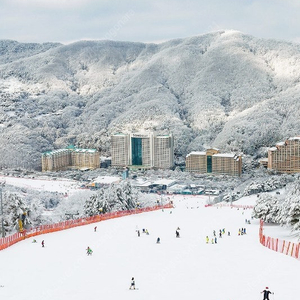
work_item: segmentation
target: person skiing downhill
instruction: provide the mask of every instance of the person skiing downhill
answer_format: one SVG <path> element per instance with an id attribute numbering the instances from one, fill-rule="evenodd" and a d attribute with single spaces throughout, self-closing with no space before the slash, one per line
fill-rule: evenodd
<path id="1" fill-rule="evenodd" d="M 86 250 L 87 251 L 87 255 L 92 255 L 93 252 L 91 248 L 88 246 Z"/>
<path id="2" fill-rule="evenodd" d="M 265 289 L 266 290 L 264 290 L 260 293 L 263 293 L 263 300 L 270 300 L 269 297 L 270 294 L 275 294 L 270 291 L 269 290 L 267 286 Z"/>
<path id="3" fill-rule="evenodd" d="M 43 239 L 41 243 L 42 247 L 44 247 L 45 246 L 44 241 Z"/>
<path id="4" fill-rule="evenodd" d="M 128 289 L 135 289 L 135 282 L 134 277 L 132 277 L 131 282 L 130 288 Z"/>

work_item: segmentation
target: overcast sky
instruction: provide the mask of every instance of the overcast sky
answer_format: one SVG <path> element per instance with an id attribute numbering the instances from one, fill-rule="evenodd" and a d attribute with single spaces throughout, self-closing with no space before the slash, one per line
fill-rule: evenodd
<path id="1" fill-rule="evenodd" d="M 225 29 L 232 29 L 258 37 L 300 42 L 300 0 L 171 0 L 59 0 L 0 0 L 0 39 L 9 39 L 21 42 L 55 42 L 68 43 L 80 40 L 99 40 L 104 39 L 128 41 L 153 42 L 160 42 L 175 38 L 193 36 Z"/>

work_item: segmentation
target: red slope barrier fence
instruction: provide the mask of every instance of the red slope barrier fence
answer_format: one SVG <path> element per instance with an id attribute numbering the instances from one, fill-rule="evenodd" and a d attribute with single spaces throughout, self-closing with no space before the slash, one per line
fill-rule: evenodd
<path id="1" fill-rule="evenodd" d="M 259 236 L 259 240 L 262 245 L 270 249 L 298 259 L 300 259 L 299 253 L 300 247 L 300 243 L 295 243 L 270 237 L 263 234 L 263 228 L 264 224 L 263 220 L 260 220 Z"/>
<path id="2" fill-rule="evenodd" d="M 76 219 L 74 220 L 69 220 L 53 224 L 45 225 L 41 225 L 35 228 L 28 230 L 23 230 L 22 232 L 18 232 L 14 234 L 0 239 L 0 251 L 24 239 L 39 235 L 58 231 L 94 223 L 102 221 L 121 217 L 140 213 L 153 211 L 161 209 L 173 208 L 173 203 L 167 203 L 169 204 L 155 206 L 151 207 L 139 208 L 132 210 L 113 212 L 98 215 L 90 217 Z"/>

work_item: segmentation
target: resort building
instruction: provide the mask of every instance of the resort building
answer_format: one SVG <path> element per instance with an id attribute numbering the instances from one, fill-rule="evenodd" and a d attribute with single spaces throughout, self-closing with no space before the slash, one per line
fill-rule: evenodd
<path id="1" fill-rule="evenodd" d="M 192 152 L 187 155 L 186 160 L 186 171 L 198 173 L 205 173 L 220 174 L 236 176 L 240 176 L 242 172 L 242 157 L 236 154 L 226 154 L 220 153 L 218 149 L 212 148 L 214 149 L 207 149 L 206 151 L 196 152 Z"/>
<path id="2" fill-rule="evenodd" d="M 72 168 L 77 169 L 92 169 L 99 168 L 100 162 L 100 156 L 99 152 L 95 149 L 83 149 L 72 147 L 65 149 L 60 149 L 46 152 L 42 154 L 42 171 L 55 171 L 64 170 Z"/>
<path id="3" fill-rule="evenodd" d="M 284 142 L 280 142 L 273 147 L 268 150 L 268 169 L 280 172 L 281 173 L 300 173 L 300 137 L 291 137 Z"/>
<path id="4" fill-rule="evenodd" d="M 135 167 L 147 169 L 148 168 L 155 168 L 159 169 L 170 168 L 174 166 L 174 143 L 172 135 L 156 135 L 152 132 L 150 133 L 133 133 L 127 134 L 121 133 L 115 134 L 111 136 L 111 165 L 117 167 Z"/>

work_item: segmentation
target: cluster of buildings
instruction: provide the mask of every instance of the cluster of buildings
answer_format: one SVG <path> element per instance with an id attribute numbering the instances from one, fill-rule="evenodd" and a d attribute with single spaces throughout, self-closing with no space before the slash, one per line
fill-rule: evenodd
<path id="1" fill-rule="evenodd" d="M 64 170 L 72 168 L 77 169 L 92 169 L 99 168 L 99 164 L 100 156 L 99 152 L 95 149 L 83 149 L 70 146 L 69 148 L 64 149 L 60 149 L 46 152 L 42 154 L 42 171 L 57 171 Z"/>
<path id="2" fill-rule="evenodd" d="M 109 163 L 105 161 L 105 166 L 110 165 L 114 167 L 127 169 L 171 169 L 174 165 L 174 140 L 172 134 L 160 135 L 151 132 L 149 133 L 118 133 L 111 136 L 111 159 Z M 186 171 L 203 174 L 207 173 L 228 175 L 233 176 L 240 176 L 242 173 L 242 156 L 234 153 L 221 153 L 218 149 L 212 148 L 205 151 L 196 151 L 189 153 L 186 157 Z M 42 154 L 42 171 L 58 171 L 72 168 L 81 169 L 95 169 L 104 165 L 100 163 L 100 153 L 95 149 L 82 149 L 74 147 L 67 147 L 69 148 L 50 151 Z M 300 137 L 292 137 L 283 142 L 279 143 L 274 147 L 270 148 L 268 152 L 268 158 L 260 160 L 262 164 L 269 169 L 282 173 L 295 173 L 300 172 Z"/>
<path id="3" fill-rule="evenodd" d="M 270 148 L 268 151 L 268 156 L 267 160 L 262 160 L 261 163 L 265 165 L 269 170 L 273 170 L 282 173 L 300 173 L 300 137 L 292 137 L 283 142 L 277 143 L 275 147 Z"/>
<path id="4" fill-rule="evenodd" d="M 111 136 L 111 165 L 117 167 L 128 167 L 135 168 L 133 167 L 148 169 L 148 168 L 161 169 L 165 169 L 172 168 L 174 164 L 174 140 L 172 135 L 156 135 L 152 133 L 129 133 L 131 134 L 119 133 Z"/>
<path id="5" fill-rule="evenodd" d="M 235 176 L 240 176 L 242 172 L 242 157 L 236 154 L 220 153 L 219 149 L 212 148 L 205 151 L 199 152 L 192 152 L 187 155 L 186 160 L 186 171 L 200 173 L 207 173 L 228 175 Z"/>

